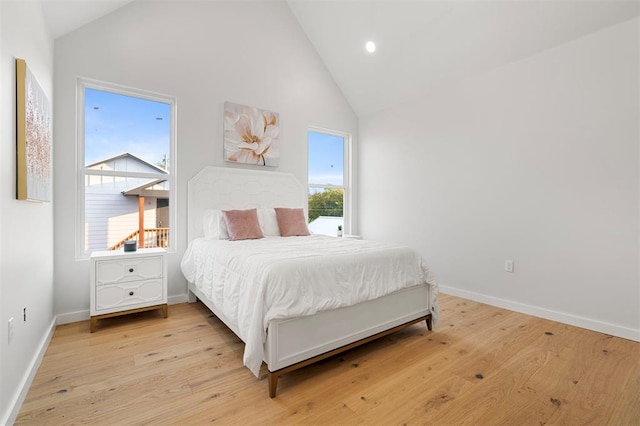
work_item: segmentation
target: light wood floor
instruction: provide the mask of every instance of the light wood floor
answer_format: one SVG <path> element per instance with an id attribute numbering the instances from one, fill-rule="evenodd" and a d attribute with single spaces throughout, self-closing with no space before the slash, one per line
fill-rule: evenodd
<path id="1" fill-rule="evenodd" d="M 205 424 L 325 424 L 544 425 L 640 425 L 640 344 L 613 337 L 441 294 L 441 322 L 431 333 L 423 323 L 280 378 L 277 398 L 269 399 L 264 365 L 261 378 L 257 379 L 242 364 L 243 344 L 201 304 L 171 305 L 167 320 L 157 311 L 100 321 L 98 331 L 90 335 L 88 321 L 58 327 L 15 424 Z"/>

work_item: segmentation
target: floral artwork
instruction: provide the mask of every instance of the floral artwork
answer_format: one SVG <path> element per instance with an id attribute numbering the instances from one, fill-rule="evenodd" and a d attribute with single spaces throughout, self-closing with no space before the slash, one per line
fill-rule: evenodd
<path id="1" fill-rule="evenodd" d="M 224 113 L 224 157 L 226 161 L 231 162 L 264 166 L 279 166 L 279 115 L 273 112 L 252 107 L 225 102 Z"/>
<path id="2" fill-rule="evenodd" d="M 17 198 L 22 200 L 51 201 L 51 157 L 52 133 L 50 105 L 46 95 L 26 65 L 24 60 L 16 59 L 17 92 Z"/>

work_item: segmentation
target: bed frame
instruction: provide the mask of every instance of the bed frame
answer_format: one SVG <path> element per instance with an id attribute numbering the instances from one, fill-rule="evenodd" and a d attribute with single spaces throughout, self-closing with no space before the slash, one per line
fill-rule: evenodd
<path id="1" fill-rule="evenodd" d="M 296 318 L 274 320 L 269 323 L 264 350 L 268 372 L 269 394 L 271 398 L 275 397 L 278 379 L 282 375 L 402 329 L 418 322 L 425 321 L 428 329 L 432 330 L 432 321 L 429 288 L 426 284 L 398 291 L 384 297 L 352 306 Z M 307 191 L 292 174 L 270 171 L 206 166 L 188 182 L 188 241 L 203 236 L 203 214 L 206 209 L 244 209 L 258 207 L 301 207 L 307 210 Z M 198 289 L 193 283 L 189 283 L 189 302 L 201 301 L 238 336 L 237 324 L 224 316 L 221 310 Z"/>

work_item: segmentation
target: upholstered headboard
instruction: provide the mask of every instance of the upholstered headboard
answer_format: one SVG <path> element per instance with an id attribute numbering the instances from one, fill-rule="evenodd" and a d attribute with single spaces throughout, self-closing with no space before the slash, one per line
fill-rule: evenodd
<path id="1" fill-rule="evenodd" d="M 206 209 L 244 209 L 262 207 L 303 207 L 306 213 L 308 202 L 307 190 L 296 178 L 293 174 L 263 170 L 254 170 L 234 168 L 206 166 L 188 181 L 188 240 L 203 236 L 203 214 Z"/>

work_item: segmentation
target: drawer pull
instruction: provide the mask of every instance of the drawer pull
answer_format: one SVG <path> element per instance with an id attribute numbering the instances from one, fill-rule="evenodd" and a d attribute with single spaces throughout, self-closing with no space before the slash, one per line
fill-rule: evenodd
<path id="1" fill-rule="evenodd" d="M 129 293 L 130 296 L 133 296 L 134 294 L 133 290 L 132 292 L 131 290 Z"/>
<path id="2" fill-rule="evenodd" d="M 134 272 L 134 268 L 129 268 L 129 272 L 131 273 Z"/>

